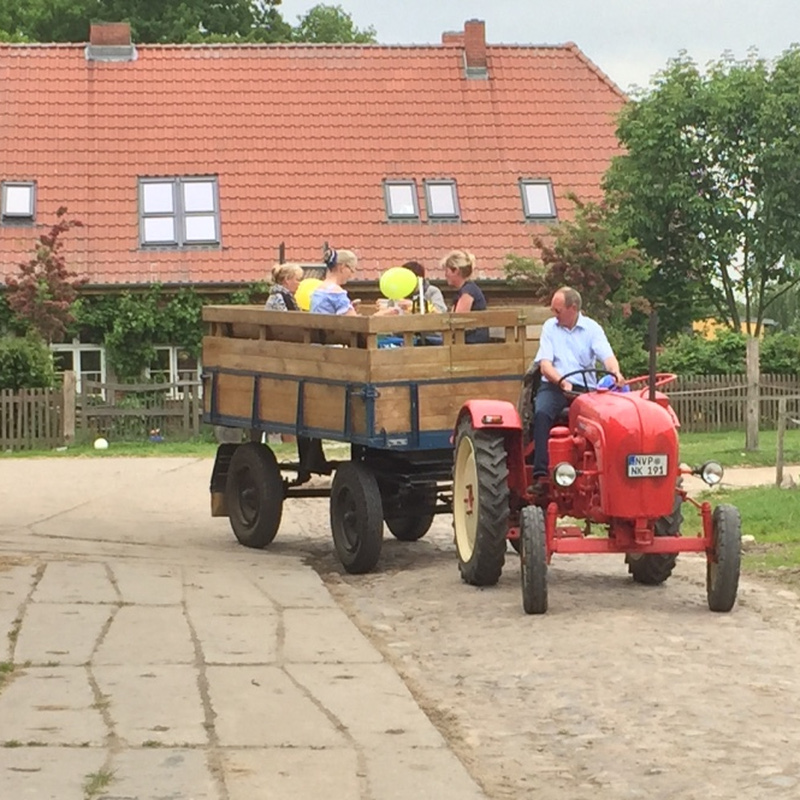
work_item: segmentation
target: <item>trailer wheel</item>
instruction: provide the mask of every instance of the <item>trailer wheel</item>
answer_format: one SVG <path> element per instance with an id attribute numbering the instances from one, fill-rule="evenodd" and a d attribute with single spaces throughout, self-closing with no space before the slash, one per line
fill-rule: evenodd
<path id="1" fill-rule="evenodd" d="M 709 609 L 718 612 L 727 612 L 731 610 L 736 600 L 738 589 L 741 561 L 741 518 L 737 507 L 727 504 L 721 504 L 715 508 L 712 516 L 713 528 L 713 548 L 712 559 L 707 564 L 706 586 Z"/>
<path id="2" fill-rule="evenodd" d="M 425 535 L 431 527 L 434 517 L 434 513 L 424 513 L 416 515 L 385 516 L 386 525 L 396 539 L 407 542 L 417 541 Z M 434 484 L 430 486 L 419 487 L 403 495 L 402 502 L 404 506 L 410 509 L 433 509 L 436 504 L 437 485 Z"/>
<path id="3" fill-rule="evenodd" d="M 239 542 L 246 547 L 263 548 L 272 542 L 276 535 L 281 521 L 284 493 L 283 480 L 274 454 L 271 449 L 259 443 L 249 442 L 238 446 L 231 458 L 225 490 L 225 497 L 231 526 Z"/>
<path id="4" fill-rule="evenodd" d="M 337 468 L 332 482 L 330 498 L 330 517 L 334 543 L 339 558 L 346 571 L 352 574 L 360 574 L 370 571 L 377 563 L 381 552 L 383 529 L 382 504 L 377 481 L 373 472 L 362 464 L 347 462 Z"/>
<path id="5" fill-rule="evenodd" d="M 497 584 L 504 565 L 509 508 L 509 499 L 507 457 L 503 434 L 498 432 L 474 429 L 468 417 L 459 424 L 456 435 L 453 489 L 453 516 L 456 546 L 461 576 L 466 583 L 479 586 Z"/>
<path id="6" fill-rule="evenodd" d="M 671 575 L 675 567 L 677 559 L 677 553 L 671 554 L 627 554 L 625 559 L 628 566 L 628 570 L 635 582 L 645 585 L 659 585 L 665 582 Z M 681 496 L 676 494 L 675 501 L 672 513 L 656 520 L 654 527 L 656 536 L 672 536 L 679 535 L 683 521 Z"/>
<path id="7" fill-rule="evenodd" d="M 543 511 L 540 507 L 531 505 L 522 510 L 520 522 L 521 562 L 521 576 L 523 607 L 526 614 L 544 614 L 548 608 L 547 573 L 547 550 L 545 520 Z"/>

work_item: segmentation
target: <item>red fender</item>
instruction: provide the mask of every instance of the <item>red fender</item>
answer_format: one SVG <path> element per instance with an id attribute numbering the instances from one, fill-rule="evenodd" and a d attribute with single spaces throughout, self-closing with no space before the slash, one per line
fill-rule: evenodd
<path id="1" fill-rule="evenodd" d="M 473 428 L 480 429 L 522 430 L 522 424 L 516 406 L 507 401 L 477 399 L 466 402 L 462 407 L 457 418 L 456 427 L 465 416 L 470 416 Z"/>

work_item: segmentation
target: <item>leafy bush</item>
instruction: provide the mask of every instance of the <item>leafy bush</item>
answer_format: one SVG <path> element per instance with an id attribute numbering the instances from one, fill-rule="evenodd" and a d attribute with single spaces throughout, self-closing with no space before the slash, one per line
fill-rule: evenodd
<path id="1" fill-rule="evenodd" d="M 34 336 L 19 338 L 4 336 L 0 338 L 0 389 L 8 389 L 15 391 L 24 388 L 48 388 L 54 386 L 54 369 L 51 354 L 44 341 Z"/>
<path id="2" fill-rule="evenodd" d="M 707 339 L 699 335 L 681 334 L 668 342 L 658 357 L 658 367 L 660 371 L 675 372 L 680 375 L 725 374 L 743 374 L 746 370 L 746 335 L 730 331 L 722 331 L 713 339 Z M 767 334 L 760 344 L 760 369 L 763 374 L 800 374 L 800 335 L 783 332 Z"/>

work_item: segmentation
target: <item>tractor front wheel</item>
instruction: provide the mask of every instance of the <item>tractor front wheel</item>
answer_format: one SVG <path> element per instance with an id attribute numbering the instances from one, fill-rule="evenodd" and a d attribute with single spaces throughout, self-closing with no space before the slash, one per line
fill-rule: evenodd
<path id="1" fill-rule="evenodd" d="M 715 508 L 712 519 L 713 525 L 713 550 L 712 557 L 707 563 L 706 586 L 709 609 L 717 612 L 729 612 L 735 603 L 737 595 L 741 562 L 741 518 L 738 510 L 734 505 L 722 504 Z"/>
<path id="2" fill-rule="evenodd" d="M 544 614 L 548 607 L 547 576 L 547 549 L 544 513 L 540 507 L 531 505 L 522 510 L 520 522 L 521 562 L 521 577 L 523 605 L 526 614 Z"/>
<path id="3" fill-rule="evenodd" d="M 352 574 L 366 573 L 374 568 L 378 561 L 382 547 L 383 525 L 382 504 L 377 480 L 373 472 L 361 463 L 346 462 L 337 467 L 331 486 L 330 503 L 330 518 L 335 548 L 338 556 L 346 571 Z"/>
<path id="4" fill-rule="evenodd" d="M 509 509 L 509 498 L 507 456 L 503 434 L 498 431 L 474 429 L 468 416 L 461 421 L 456 432 L 453 489 L 453 516 L 455 539 L 461 577 L 468 584 L 479 586 L 493 585 L 498 581 L 504 566 Z"/>

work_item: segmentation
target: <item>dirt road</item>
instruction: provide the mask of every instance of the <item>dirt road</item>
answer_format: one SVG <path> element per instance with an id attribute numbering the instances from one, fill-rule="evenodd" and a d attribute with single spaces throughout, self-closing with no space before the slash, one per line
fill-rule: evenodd
<path id="1" fill-rule="evenodd" d="M 797 798 L 800 794 L 800 612 L 795 592 L 743 580 L 738 604 L 731 614 L 713 614 L 706 609 L 704 559 L 682 555 L 674 576 L 661 588 L 633 585 L 619 556 L 555 557 L 549 573 L 550 611 L 543 617 L 522 614 L 518 558 L 510 549 L 499 586 L 480 590 L 460 583 L 448 517 L 439 517 L 425 540 L 411 545 L 387 539 L 379 573 L 356 577 L 343 575 L 324 536 L 326 510 L 321 503 L 318 513 L 292 514 L 292 520 L 336 598 L 391 661 L 491 798 L 583 798 Z"/>

